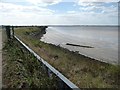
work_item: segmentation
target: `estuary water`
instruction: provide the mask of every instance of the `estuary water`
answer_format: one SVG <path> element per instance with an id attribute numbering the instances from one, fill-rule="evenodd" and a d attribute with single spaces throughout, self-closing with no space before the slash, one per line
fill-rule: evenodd
<path id="1" fill-rule="evenodd" d="M 112 26 L 51 26 L 46 29 L 46 33 L 41 39 L 41 41 L 48 43 L 51 43 L 56 45 L 60 45 L 62 47 L 69 49 L 71 51 L 77 51 L 81 54 L 95 59 L 98 60 L 109 63 L 113 64 L 117 64 L 118 62 L 118 27 Z M 77 45 L 88 46 L 92 47 L 94 48 L 78 47 L 79 46 L 65 45 L 68 43 Z"/>

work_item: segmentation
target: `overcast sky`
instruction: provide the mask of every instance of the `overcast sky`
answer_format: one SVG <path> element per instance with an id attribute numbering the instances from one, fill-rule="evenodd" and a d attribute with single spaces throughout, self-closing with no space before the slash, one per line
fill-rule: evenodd
<path id="1" fill-rule="evenodd" d="M 45 24 L 50 25 L 118 25 L 118 3 L 116 3 L 120 0 L 0 0 L 0 24 L 3 25 L 9 24 L 12 25 L 12 24 L 17 25 L 47 25 Z"/>

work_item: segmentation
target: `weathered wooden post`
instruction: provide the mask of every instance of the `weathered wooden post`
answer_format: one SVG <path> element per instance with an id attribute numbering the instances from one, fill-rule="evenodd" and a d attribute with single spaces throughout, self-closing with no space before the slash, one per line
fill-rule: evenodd
<path id="1" fill-rule="evenodd" d="M 11 33 L 10 26 L 5 26 L 6 30 L 6 32 L 8 40 L 11 39 Z"/>
<path id="2" fill-rule="evenodd" d="M 14 39 L 14 26 L 12 26 L 12 36 Z"/>

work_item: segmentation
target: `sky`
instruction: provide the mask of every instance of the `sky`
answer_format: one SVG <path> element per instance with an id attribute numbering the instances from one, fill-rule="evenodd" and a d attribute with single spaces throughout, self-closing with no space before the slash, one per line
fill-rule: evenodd
<path id="1" fill-rule="evenodd" d="M 120 0 L 0 0 L 0 25 L 118 25 L 118 1 Z"/>

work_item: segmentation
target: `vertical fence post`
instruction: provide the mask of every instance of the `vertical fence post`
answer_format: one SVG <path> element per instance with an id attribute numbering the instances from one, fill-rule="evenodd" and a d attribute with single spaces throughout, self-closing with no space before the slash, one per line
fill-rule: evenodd
<path id="1" fill-rule="evenodd" d="M 14 39 L 14 26 L 12 26 L 12 36 Z"/>
<path id="2" fill-rule="evenodd" d="M 6 32 L 8 40 L 11 39 L 11 33 L 10 26 L 5 26 L 6 30 Z"/>

